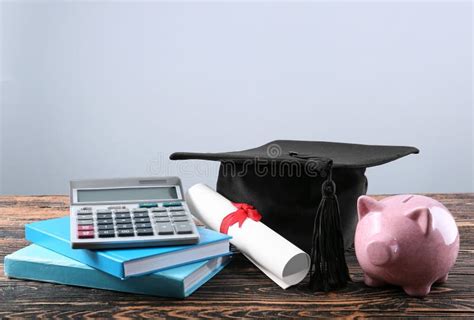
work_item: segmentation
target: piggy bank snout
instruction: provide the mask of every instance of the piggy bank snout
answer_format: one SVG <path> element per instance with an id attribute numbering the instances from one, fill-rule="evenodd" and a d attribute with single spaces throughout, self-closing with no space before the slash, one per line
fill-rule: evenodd
<path id="1" fill-rule="evenodd" d="M 369 260 L 372 264 L 377 266 L 381 266 L 385 265 L 389 263 L 394 259 L 396 254 L 398 251 L 398 245 L 387 241 L 375 240 L 370 242 L 367 246 L 367 255 Z"/>

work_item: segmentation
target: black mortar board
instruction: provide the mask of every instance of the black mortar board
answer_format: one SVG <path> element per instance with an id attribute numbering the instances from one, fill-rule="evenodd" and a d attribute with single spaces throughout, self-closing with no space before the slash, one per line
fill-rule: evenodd
<path id="1" fill-rule="evenodd" d="M 170 160 L 208 160 L 221 162 L 217 184 L 217 192 L 234 202 L 247 203 L 255 207 L 261 213 L 263 223 L 311 255 L 310 285 L 313 290 L 327 291 L 343 287 L 350 280 L 343 251 L 352 245 L 357 221 L 357 200 L 359 196 L 366 194 L 367 188 L 366 168 L 384 164 L 410 154 L 419 152 L 418 148 L 403 146 L 385 146 L 309 141 L 276 140 L 256 148 L 240 151 L 216 153 L 200 153 L 178 152 L 171 154 Z"/>

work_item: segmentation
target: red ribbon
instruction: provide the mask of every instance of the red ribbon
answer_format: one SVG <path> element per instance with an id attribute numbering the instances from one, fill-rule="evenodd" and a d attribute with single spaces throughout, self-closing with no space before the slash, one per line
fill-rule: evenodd
<path id="1" fill-rule="evenodd" d="M 260 213 L 252 206 L 248 204 L 244 203 L 233 203 L 237 210 L 225 216 L 221 223 L 220 230 L 221 233 L 227 234 L 229 227 L 235 224 L 235 223 L 239 223 L 239 227 L 241 227 L 245 220 L 249 218 L 255 221 L 260 221 L 262 217 Z"/>

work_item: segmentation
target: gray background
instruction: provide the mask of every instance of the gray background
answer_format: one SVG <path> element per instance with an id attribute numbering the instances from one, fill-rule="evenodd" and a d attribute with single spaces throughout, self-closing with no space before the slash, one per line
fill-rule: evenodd
<path id="1" fill-rule="evenodd" d="M 0 194 L 67 194 L 69 179 L 130 176 L 179 175 L 187 186 L 200 181 L 215 185 L 217 164 L 202 162 L 169 162 L 166 157 L 173 151 L 221 151 L 248 148 L 276 139 L 301 139 L 418 146 L 422 153 L 368 171 L 370 193 L 445 192 L 473 191 L 474 155 L 472 77 L 472 2 L 393 2 L 219 3 L 176 3 L 154 2 L 141 3 L 83 2 L 3 2 L 1 6 L 1 25 Z"/>

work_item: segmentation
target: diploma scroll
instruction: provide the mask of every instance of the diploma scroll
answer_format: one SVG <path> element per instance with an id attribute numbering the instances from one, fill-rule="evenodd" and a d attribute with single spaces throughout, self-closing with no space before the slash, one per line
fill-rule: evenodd
<path id="1" fill-rule="evenodd" d="M 285 289 L 302 281 L 308 273 L 310 266 L 310 256 L 261 222 L 247 218 L 240 227 L 238 222 L 232 225 L 228 228 L 228 234 L 233 237 L 230 242 L 236 247 L 254 264 L 272 280 L 284 289 Z M 206 185 L 202 184 L 196 184 L 189 189 L 186 195 L 186 199 L 192 213 L 195 217 L 208 227 L 216 231 L 220 231 L 222 220 L 227 216 L 237 210 L 233 203 Z"/>

